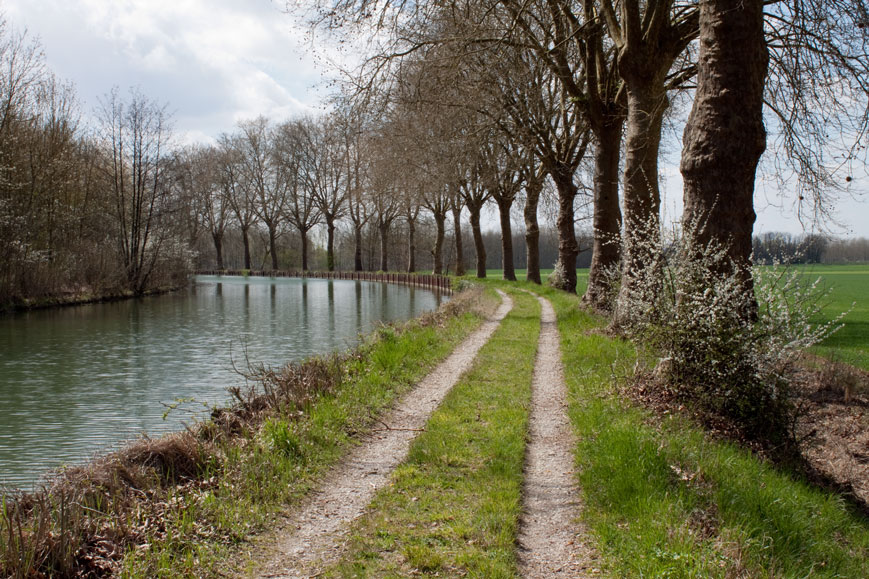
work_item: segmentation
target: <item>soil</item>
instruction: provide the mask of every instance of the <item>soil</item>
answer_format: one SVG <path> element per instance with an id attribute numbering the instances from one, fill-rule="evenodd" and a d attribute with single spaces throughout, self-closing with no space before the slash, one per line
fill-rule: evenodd
<path id="1" fill-rule="evenodd" d="M 797 457 L 786 454 L 782 457 L 762 441 L 745 438 L 739 430 L 725 421 L 693 412 L 679 400 L 674 391 L 661 384 L 654 375 L 641 376 L 624 391 L 625 395 L 660 415 L 681 413 L 702 424 L 711 436 L 736 441 L 762 458 L 773 462 L 786 461 L 785 468 L 795 469 L 813 483 L 838 493 L 855 509 L 869 516 L 869 373 L 848 365 L 806 355 L 791 380 L 793 402 L 797 408 L 795 430 Z"/>
<path id="2" fill-rule="evenodd" d="M 863 512 L 869 514 L 869 373 L 843 364 L 816 360 L 801 372 L 794 385 L 799 415 L 797 433 L 803 440 L 801 446 L 802 454 L 817 482 L 834 487 Z"/>
<path id="3" fill-rule="evenodd" d="M 258 571 L 260 577 L 310 577 L 338 559 L 345 550 L 350 523 L 361 516 L 377 490 L 387 484 L 391 473 L 406 456 L 412 441 L 424 427 L 429 417 L 463 373 L 469 369 L 477 353 L 493 334 L 500 322 L 512 308 L 512 300 L 501 291 L 502 303 L 493 317 L 467 339 L 443 362 L 414 388 L 392 412 L 382 420 L 383 428 L 376 431 L 324 480 L 322 484 L 288 519 L 282 530 L 272 541 L 276 555 Z"/>
<path id="4" fill-rule="evenodd" d="M 596 555 L 586 540 L 587 532 L 578 520 L 581 508 L 575 475 L 573 451 L 576 444 L 567 413 L 567 394 L 560 350 L 556 316 L 551 304 L 538 296 L 542 309 L 541 330 L 534 373 L 528 444 L 526 452 L 523 492 L 523 507 L 518 538 L 520 569 L 522 576 L 528 579 L 567 577 L 587 577 L 597 574 L 594 566 Z"/>

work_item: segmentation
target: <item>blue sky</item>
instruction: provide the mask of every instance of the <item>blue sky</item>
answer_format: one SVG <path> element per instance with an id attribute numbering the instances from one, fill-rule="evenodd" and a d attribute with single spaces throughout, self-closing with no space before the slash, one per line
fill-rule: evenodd
<path id="1" fill-rule="evenodd" d="M 206 141 L 233 130 L 238 121 L 263 115 L 276 120 L 322 109 L 328 78 L 319 62 L 340 56 L 321 42 L 312 42 L 294 18 L 282 12 L 283 2 L 276 0 L 0 0 L 0 9 L 10 24 L 42 42 L 49 67 L 59 76 L 74 83 L 85 115 L 95 110 L 99 99 L 117 85 L 122 91 L 136 85 L 154 100 L 169 104 L 179 136 L 183 141 Z M 772 176 L 759 176 L 755 202 L 758 218 L 754 231 L 812 231 L 813 224 L 798 221 L 792 193 L 781 191 Z M 842 236 L 869 237 L 869 176 L 864 165 L 855 169 L 850 192 L 837 203 L 837 224 L 828 224 L 827 229 Z M 681 212 L 681 180 L 678 170 L 678 138 L 682 128 L 676 127 L 670 137 L 669 151 L 662 157 L 662 168 L 665 216 L 675 220 Z"/>

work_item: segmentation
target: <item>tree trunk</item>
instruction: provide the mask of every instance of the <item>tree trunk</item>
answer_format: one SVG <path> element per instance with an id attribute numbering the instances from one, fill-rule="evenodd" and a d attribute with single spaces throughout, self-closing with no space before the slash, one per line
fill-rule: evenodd
<path id="1" fill-rule="evenodd" d="M 241 230 L 244 252 L 244 267 L 247 271 L 251 269 L 251 255 L 250 251 L 249 230 L 249 226 L 247 227 L 242 227 Z"/>
<path id="2" fill-rule="evenodd" d="M 578 247 L 575 234 L 575 223 L 574 202 L 578 191 L 573 181 L 573 172 L 563 175 L 554 170 L 551 175 L 558 191 L 559 212 L 557 219 L 558 241 L 558 262 L 556 266 L 556 287 L 569 293 L 576 293 L 577 278 L 576 273 L 576 259 L 578 255 Z"/>
<path id="3" fill-rule="evenodd" d="M 503 279 L 510 281 L 516 281 L 514 262 L 512 238 L 512 230 L 510 212 L 514 200 L 512 197 L 506 198 L 502 197 L 496 201 L 499 211 L 501 232 L 502 250 L 502 257 Z"/>
<path id="4" fill-rule="evenodd" d="M 363 262 L 362 258 L 363 252 L 362 224 L 354 224 L 354 239 L 355 243 L 354 252 L 354 271 L 359 272 L 363 271 Z"/>
<path id="5" fill-rule="evenodd" d="M 415 233 L 416 229 L 415 224 L 415 219 L 408 218 L 408 240 L 409 244 L 408 253 L 408 260 L 407 273 L 415 273 L 416 269 L 415 260 L 416 249 L 415 238 Z"/>
<path id="6" fill-rule="evenodd" d="M 539 248 L 539 229 L 537 213 L 540 194 L 542 190 L 543 184 L 542 180 L 538 181 L 534 180 L 526 184 L 526 201 L 523 212 L 526 230 L 525 236 L 526 242 L 526 249 L 527 267 L 526 280 L 537 284 L 541 284 Z"/>
<path id="7" fill-rule="evenodd" d="M 276 246 L 276 229 L 273 225 L 268 225 L 269 242 L 269 246 L 271 255 L 271 269 L 274 271 L 278 269 L 278 258 Z"/>
<path id="8" fill-rule="evenodd" d="M 388 243 L 389 223 L 383 223 L 378 226 L 380 237 L 380 270 L 384 272 L 388 272 Z"/>
<path id="9" fill-rule="evenodd" d="M 681 170 L 684 180 L 685 229 L 687 246 L 698 252 L 711 243 L 725 249 L 731 263 L 713 264 L 721 275 L 736 275 L 744 286 L 745 302 L 739 306 L 749 320 L 756 315 L 757 307 L 754 295 L 751 269 L 752 231 L 756 216 L 753 207 L 754 184 L 757 164 L 766 146 L 766 134 L 763 122 L 763 94 L 769 58 L 763 30 L 763 0 L 745 0 L 736 4 L 728 0 L 701 0 L 700 5 L 700 47 L 696 95 L 684 134 Z"/>
<path id="10" fill-rule="evenodd" d="M 335 254 L 334 249 L 335 227 L 335 223 L 334 216 L 326 216 L 327 234 L 327 269 L 331 272 L 335 270 Z"/>
<path id="11" fill-rule="evenodd" d="M 582 302 L 596 310 L 603 311 L 611 310 L 613 297 L 611 289 L 611 282 L 619 263 L 621 226 L 622 222 L 618 190 L 621 147 L 621 138 L 624 121 L 624 116 L 617 116 L 599 127 L 595 132 L 595 150 L 593 234 L 593 253 L 589 273 L 588 286 Z"/>
<path id="12" fill-rule="evenodd" d="M 219 233 L 213 233 L 212 236 L 215 249 L 216 253 L 216 264 L 217 270 L 221 271 L 224 269 L 223 252 L 223 233 L 221 232 Z"/>
<path id="13" fill-rule="evenodd" d="M 304 272 L 308 270 L 308 239 L 307 230 L 300 229 L 301 249 L 301 255 L 302 271 Z"/>
<path id="14" fill-rule="evenodd" d="M 486 261 L 487 259 L 485 247 L 481 231 L 480 219 L 481 205 L 469 205 L 470 221 L 474 240 L 476 257 L 476 274 L 477 278 L 482 279 L 486 278 Z"/>
<path id="15" fill-rule="evenodd" d="M 443 244 L 445 236 L 445 221 L 446 217 L 445 213 L 443 214 L 434 213 L 434 217 L 436 224 L 436 235 L 434 247 L 432 251 L 433 257 L 433 273 L 440 276 L 443 272 L 443 261 L 442 256 Z"/>
<path id="16" fill-rule="evenodd" d="M 624 187 L 624 233 L 621 264 L 621 284 L 614 314 L 614 324 L 618 325 L 630 317 L 630 303 L 642 284 L 657 284 L 658 273 L 660 224 L 660 195 L 658 179 L 658 159 L 663 118 L 668 102 L 663 84 L 654 79 L 644 83 L 636 81 L 628 86 L 628 109 L 625 154 Z M 652 287 L 644 287 L 645 295 L 653 295 L 658 292 Z"/>
<path id="17" fill-rule="evenodd" d="M 457 203 L 453 203 L 452 211 L 454 226 L 454 230 L 456 254 L 456 259 L 455 276 L 463 276 L 466 272 L 463 247 L 463 241 L 461 227 L 461 211 L 462 207 Z"/>

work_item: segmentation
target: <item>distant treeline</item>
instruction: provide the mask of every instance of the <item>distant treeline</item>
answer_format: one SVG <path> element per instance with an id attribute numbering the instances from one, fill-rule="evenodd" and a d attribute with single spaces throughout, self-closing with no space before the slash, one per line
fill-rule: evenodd
<path id="1" fill-rule="evenodd" d="M 774 263 L 815 263 L 832 264 L 869 263 L 869 238 L 844 239 L 818 234 L 803 234 L 797 235 L 779 232 L 770 232 L 753 237 L 754 259 L 756 263 L 768 265 Z"/>
<path id="2" fill-rule="evenodd" d="M 435 227 L 431 220 L 421 219 L 416 226 L 415 263 L 418 270 L 433 270 L 432 249 L 435 243 Z M 395 246 L 390 266 L 391 270 L 406 271 L 410 255 L 407 226 L 397 221 L 391 234 Z M 228 229 L 223 243 L 223 260 L 225 269 L 242 269 L 244 265 L 244 248 L 240 232 Z M 354 269 L 354 232 L 338 230 L 335 242 L 335 266 L 337 270 L 350 271 Z M 380 264 L 379 234 L 374 227 L 368 227 L 363 234 L 362 266 L 364 271 L 377 271 Z M 551 227 L 542 227 L 540 234 L 540 263 L 542 269 L 552 269 L 558 258 L 558 244 L 557 231 Z M 296 236 L 286 235 L 279 239 L 279 264 L 286 269 L 300 263 L 301 243 Z M 262 231 L 251 237 L 252 269 L 270 269 L 267 232 Z M 499 231 L 488 231 L 483 233 L 488 269 L 502 269 L 502 245 Z M 207 270 L 216 269 L 216 257 L 210 239 L 202 235 L 197 244 L 196 269 Z M 577 235 L 580 251 L 576 267 L 585 268 L 590 266 L 592 237 L 590 232 L 578 230 Z M 514 264 L 517 269 L 525 269 L 527 265 L 524 230 L 513 233 Z M 316 270 L 326 270 L 328 266 L 327 254 L 321 240 L 316 240 L 310 248 L 310 268 Z M 455 235 L 449 232 L 445 238 L 443 259 L 445 271 L 455 273 L 456 259 Z M 473 271 L 475 256 L 471 230 L 466 225 L 463 229 L 463 253 L 466 270 Z"/>
<path id="3" fill-rule="evenodd" d="M 0 308 L 21 303 L 48 302 L 144 293 L 158 287 L 172 286 L 185 282 L 191 263 L 187 204 L 184 200 L 169 152 L 169 124 L 165 109 L 133 90 L 127 98 L 113 91 L 102 100 L 92 127 L 83 123 L 72 85 L 59 80 L 46 66 L 40 44 L 12 30 L 0 18 Z"/>

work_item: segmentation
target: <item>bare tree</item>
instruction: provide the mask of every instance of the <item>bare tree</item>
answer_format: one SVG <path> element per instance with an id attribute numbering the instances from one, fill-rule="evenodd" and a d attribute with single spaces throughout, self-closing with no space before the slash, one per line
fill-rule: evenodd
<path id="1" fill-rule="evenodd" d="M 116 88 L 100 102 L 101 137 L 110 154 L 106 168 L 115 210 L 118 249 L 123 263 L 128 287 L 136 293 L 144 292 L 169 233 L 163 225 L 171 188 L 167 180 L 166 166 L 170 128 L 165 106 L 152 101 L 135 89 L 131 90 L 129 100 L 123 100 Z"/>
<path id="2" fill-rule="evenodd" d="M 255 200 L 252 196 L 254 189 L 248 182 L 247 174 L 244 168 L 242 145 L 240 135 L 224 135 L 219 138 L 219 146 L 220 154 L 218 164 L 219 178 L 225 199 L 237 220 L 242 238 L 244 266 L 246 270 L 251 270 L 250 231 L 256 222 Z"/>
<path id="3" fill-rule="evenodd" d="M 318 166 L 305 164 L 310 158 L 306 152 L 307 140 L 305 133 L 306 122 L 301 120 L 292 120 L 281 124 L 278 128 L 273 159 L 277 168 L 277 181 L 282 184 L 286 193 L 286 201 L 282 209 L 286 217 L 299 232 L 301 244 L 301 263 L 302 271 L 308 271 L 309 232 L 320 222 L 321 214 L 320 205 L 314 192 L 320 176 L 314 174 Z M 327 187 L 331 187 L 331 183 L 323 183 Z"/>
<path id="4" fill-rule="evenodd" d="M 340 125 L 337 119 L 326 117 L 316 120 L 309 118 L 300 121 L 299 129 L 301 134 L 300 151 L 303 157 L 303 174 L 306 186 L 312 197 L 326 226 L 327 234 L 327 269 L 333 272 L 335 268 L 335 257 L 334 244 L 337 222 L 345 216 L 348 191 L 346 185 L 346 168 L 343 161 L 344 153 Z"/>
<path id="5" fill-rule="evenodd" d="M 272 270 L 277 270 L 279 265 L 277 246 L 277 239 L 281 233 L 281 228 L 286 218 L 292 184 L 289 169 L 284 165 L 285 159 L 277 152 L 274 131 L 265 116 L 253 120 L 240 123 L 238 144 L 243 175 L 243 185 L 247 190 L 247 197 L 253 201 L 253 209 L 259 219 L 267 228 Z"/>

